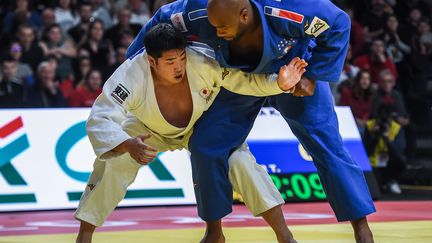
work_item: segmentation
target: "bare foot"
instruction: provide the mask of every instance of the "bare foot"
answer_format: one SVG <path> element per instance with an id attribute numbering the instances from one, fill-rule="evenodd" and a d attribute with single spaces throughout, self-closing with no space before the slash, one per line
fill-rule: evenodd
<path id="1" fill-rule="evenodd" d="M 225 243 L 225 238 L 223 234 L 208 234 L 206 233 L 202 240 L 201 239 L 200 243 Z"/>
<path id="2" fill-rule="evenodd" d="M 351 221 L 352 226 L 354 230 L 354 232 L 356 243 L 374 243 L 373 235 L 371 230 L 370 230 L 366 217 Z"/>

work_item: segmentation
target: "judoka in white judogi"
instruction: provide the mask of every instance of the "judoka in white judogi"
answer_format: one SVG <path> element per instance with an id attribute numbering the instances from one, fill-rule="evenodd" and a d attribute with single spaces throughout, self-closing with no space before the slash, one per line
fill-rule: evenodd
<path id="1" fill-rule="evenodd" d="M 105 83 L 102 93 L 95 102 L 87 122 L 87 133 L 97 157 L 94 163 L 94 168 L 85 191 L 81 198 L 75 217 L 96 226 L 101 226 L 107 217 L 124 197 L 128 187 L 134 180 L 141 165 L 134 160 L 128 153 L 118 154 L 112 150 L 128 139 L 147 134 L 152 135 L 144 142 L 160 151 L 164 151 L 187 148 L 189 138 L 192 133 L 195 122 L 209 107 L 218 93 L 221 86 L 233 92 L 247 95 L 266 96 L 282 93 L 276 81 L 278 75 L 267 75 L 247 74 L 235 69 L 226 69 L 219 66 L 216 61 L 210 58 L 194 47 L 186 47 L 187 60 L 186 69 L 193 105 L 193 112 L 189 124 L 184 128 L 175 127 L 165 120 L 159 108 L 155 93 L 153 80 L 147 54 L 143 52 L 124 62 Z M 243 144 L 229 157 L 229 177 L 234 189 L 242 195 L 246 205 L 255 216 L 285 202 L 284 201 L 265 170 L 257 164 L 247 145 Z"/>

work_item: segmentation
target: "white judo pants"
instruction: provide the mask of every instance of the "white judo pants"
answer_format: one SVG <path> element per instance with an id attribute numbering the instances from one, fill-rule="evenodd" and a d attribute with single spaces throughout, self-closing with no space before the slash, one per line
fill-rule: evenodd
<path id="1" fill-rule="evenodd" d="M 126 194 L 128 186 L 133 183 L 137 175 L 138 171 L 142 165 L 138 163 L 130 157 L 129 152 L 121 155 L 104 160 L 95 159 L 94 168 L 74 216 L 78 219 L 99 227 L 112 212 Z M 244 144 L 233 152 L 228 161 L 229 165 L 229 179 L 235 191 L 241 194 L 245 204 L 255 217 L 274 207 L 283 204 L 284 201 L 265 169 L 258 165 L 247 144 Z M 182 139 L 168 139 L 155 134 L 141 123 L 136 120 L 130 119 L 123 124 L 123 128 L 127 133 L 133 137 L 140 135 L 151 134 L 152 136 L 144 142 L 156 148 L 160 152 L 178 149 L 187 148 L 187 144 L 190 134 Z"/>

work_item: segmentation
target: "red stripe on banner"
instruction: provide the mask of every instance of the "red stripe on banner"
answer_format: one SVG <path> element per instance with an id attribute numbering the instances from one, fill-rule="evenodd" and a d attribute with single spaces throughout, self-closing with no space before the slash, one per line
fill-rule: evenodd
<path id="1" fill-rule="evenodd" d="M 0 128 L 0 138 L 4 138 L 8 136 L 15 131 L 22 127 L 23 127 L 23 123 L 21 117 L 17 117 L 17 118 Z"/>
<path id="2" fill-rule="evenodd" d="M 286 18 L 298 23 L 302 23 L 304 18 L 304 16 L 296 13 L 284 10 L 281 9 L 279 12 L 279 16 L 282 17 Z"/>

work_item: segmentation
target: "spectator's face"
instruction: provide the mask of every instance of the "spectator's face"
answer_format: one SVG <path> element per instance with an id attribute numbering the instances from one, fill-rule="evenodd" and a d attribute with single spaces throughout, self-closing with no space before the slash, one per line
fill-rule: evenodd
<path id="1" fill-rule="evenodd" d="M 126 47 L 127 47 L 131 44 L 134 39 L 134 36 L 133 36 L 129 34 L 124 34 L 121 36 L 121 40 L 120 42 L 121 46 Z"/>
<path id="2" fill-rule="evenodd" d="M 160 81 L 171 84 L 177 84 L 183 81 L 185 76 L 186 68 L 186 54 L 185 49 L 174 49 L 176 50 L 171 50 L 163 52 L 161 57 L 156 59 L 150 56 L 149 57 L 149 61 L 153 71 Z"/>
<path id="3" fill-rule="evenodd" d="M 128 0 L 128 4 L 130 7 L 132 9 L 136 11 L 140 10 L 141 6 L 141 0 Z"/>
<path id="4" fill-rule="evenodd" d="M 28 8 L 28 0 L 17 0 L 17 9 L 23 10 L 27 10 Z"/>
<path id="5" fill-rule="evenodd" d="M 373 54 L 380 54 L 384 53 L 385 49 L 384 42 L 380 40 L 375 40 L 372 44 L 372 45 L 371 49 Z"/>
<path id="6" fill-rule="evenodd" d="M 89 5 L 83 5 L 82 7 L 81 5 L 80 12 L 80 17 L 82 22 L 87 23 L 89 22 L 91 17 L 92 17 L 92 7 Z"/>
<path id="7" fill-rule="evenodd" d="M 399 25 L 397 18 L 393 16 L 392 16 L 388 18 L 387 23 L 387 27 L 391 30 L 396 31 L 398 28 L 398 23 Z"/>
<path id="8" fill-rule="evenodd" d="M 14 59 L 18 61 L 21 58 L 22 54 L 22 48 L 20 44 L 15 42 L 15 43 L 12 44 L 10 50 L 10 54 Z"/>
<path id="9" fill-rule="evenodd" d="M 363 72 L 360 78 L 359 83 L 361 89 L 365 90 L 369 88 L 371 82 L 370 78 L 370 74 L 366 72 Z"/>
<path id="10" fill-rule="evenodd" d="M 417 9 L 413 9 L 413 11 L 412 9 L 409 15 L 410 20 L 411 18 L 411 21 L 416 22 L 418 22 L 422 16 L 421 11 Z"/>
<path id="11" fill-rule="evenodd" d="M 89 74 L 88 82 L 87 80 L 89 88 L 94 91 L 100 88 L 102 84 L 102 76 L 100 72 L 98 71 L 92 71 L 90 75 Z"/>
<path id="12" fill-rule="evenodd" d="M 34 31 L 30 28 L 22 28 L 20 32 L 19 33 L 18 38 L 23 45 L 29 45 L 34 41 L 35 37 Z"/>
<path id="13" fill-rule="evenodd" d="M 99 41 L 102 40 L 104 32 L 103 26 L 102 23 L 99 22 L 95 22 L 91 30 L 90 31 L 90 38 L 93 40 Z"/>
<path id="14" fill-rule="evenodd" d="M 40 69 L 38 73 L 39 78 L 44 86 L 51 85 L 50 83 L 54 81 L 55 75 L 55 70 L 53 65 L 46 65 L 46 66 Z"/>
<path id="15" fill-rule="evenodd" d="M 424 34 L 425 33 L 430 32 L 430 27 L 429 23 L 425 21 L 421 21 L 418 26 L 418 32 L 419 30 L 420 34 Z"/>
<path id="16" fill-rule="evenodd" d="M 131 16 L 131 14 L 129 10 L 125 9 L 120 11 L 118 16 L 119 22 L 120 25 L 123 26 L 128 26 L 130 22 Z"/>
<path id="17" fill-rule="evenodd" d="M 51 42 L 56 43 L 60 43 L 62 39 L 62 35 L 61 30 L 59 27 L 53 27 L 49 30 L 48 35 L 48 37 Z"/>
<path id="18" fill-rule="evenodd" d="M 55 15 L 53 10 L 51 9 L 45 9 L 42 14 L 42 21 L 44 25 L 45 26 L 49 26 L 55 23 Z"/>
<path id="19" fill-rule="evenodd" d="M 395 84 L 395 82 L 393 76 L 390 74 L 384 74 L 386 75 L 381 75 L 381 78 L 379 84 L 380 89 L 385 93 L 390 93 L 392 91 Z"/>
<path id="20" fill-rule="evenodd" d="M 5 79 L 7 80 L 11 80 L 16 77 L 17 71 L 18 66 L 16 62 L 6 61 L 4 61 L 2 67 L 3 65 L 3 74 Z"/>
<path id="21" fill-rule="evenodd" d="M 60 0 L 59 3 L 60 7 L 64 9 L 68 9 L 70 5 L 70 0 Z"/>
<path id="22" fill-rule="evenodd" d="M 124 47 L 119 47 L 116 52 L 116 59 L 118 63 L 123 63 L 126 59 L 126 48 Z"/>
<path id="23" fill-rule="evenodd" d="M 82 75 L 85 76 L 91 68 L 91 63 L 89 59 L 82 59 L 80 62 L 80 70 Z"/>

